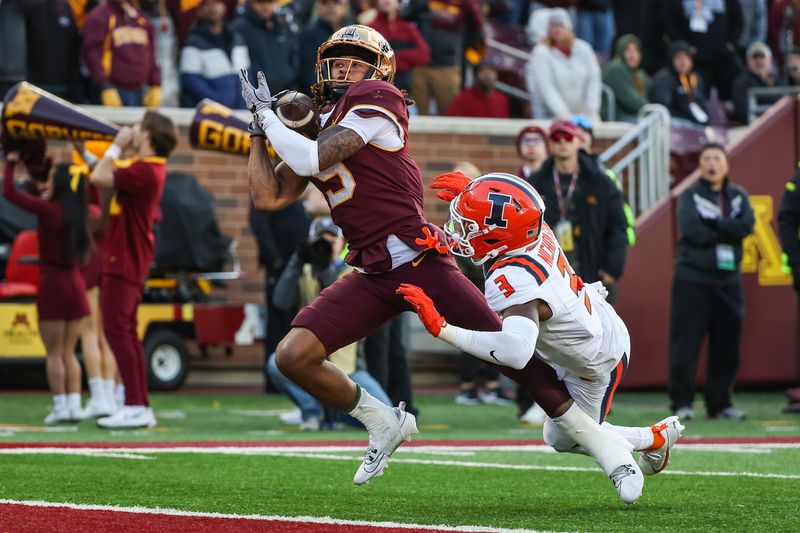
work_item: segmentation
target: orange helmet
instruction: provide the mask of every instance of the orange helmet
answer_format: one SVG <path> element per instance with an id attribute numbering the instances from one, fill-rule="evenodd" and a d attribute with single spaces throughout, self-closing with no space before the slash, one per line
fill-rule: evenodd
<path id="1" fill-rule="evenodd" d="M 369 67 L 364 79 L 384 80 L 392 84 L 395 73 L 395 54 L 389 43 L 377 30 L 364 25 L 354 24 L 338 30 L 319 47 L 317 54 L 317 81 L 316 88 L 334 100 L 346 92 L 347 82 L 333 79 L 333 63 L 337 60 L 349 61 L 348 73 L 354 62 L 359 63 Z"/>
<path id="2" fill-rule="evenodd" d="M 472 258 L 474 264 L 481 264 L 502 254 L 507 254 L 527 248 L 537 243 L 541 235 L 545 205 L 537 191 L 529 184 L 516 176 L 505 173 L 489 173 L 474 180 L 450 203 L 450 217 L 444 229 L 455 255 Z"/>

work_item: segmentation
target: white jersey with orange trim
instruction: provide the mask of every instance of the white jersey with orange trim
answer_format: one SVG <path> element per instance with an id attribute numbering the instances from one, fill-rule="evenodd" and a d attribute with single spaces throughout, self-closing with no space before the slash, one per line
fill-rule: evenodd
<path id="1" fill-rule="evenodd" d="M 544 301 L 552 311 L 552 318 L 541 322 L 536 347 L 537 354 L 557 370 L 562 379 L 566 370 L 582 378 L 594 380 L 607 378 L 622 356 L 630 353 L 630 339 L 624 323 L 600 293 L 584 283 L 574 272 L 550 228 L 545 223 L 540 241 L 522 254 L 501 256 L 488 270 L 486 275 L 485 296 L 490 307 L 500 314 L 511 306 L 524 304 L 538 299 Z"/>

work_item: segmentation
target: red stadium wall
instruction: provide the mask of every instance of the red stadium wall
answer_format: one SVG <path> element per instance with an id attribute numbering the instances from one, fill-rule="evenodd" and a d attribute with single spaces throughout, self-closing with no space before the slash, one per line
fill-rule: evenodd
<path id="1" fill-rule="evenodd" d="M 796 171 L 800 153 L 800 100 L 787 98 L 752 125 L 745 135 L 729 146 L 731 179 L 749 191 L 757 219 L 755 234 L 747 239 L 742 269 L 746 298 L 745 326 L 737 384 L 743 385 L 791 383 L 800 381 L 800 343 L 798 335 L 798 304 L 788 276 L 780 273 L 780 247 L 777 235 L 777 211 L 786 183 Z M 663 201 L 641 216 L 637 224 L 637 245 L 629 251 L 625 275 L 620 282 L 616 308 L 627 324 L 632 336 L 632 364 L 623 383 L 625 387 L 664 387 L 667 382 L 668 362 L 670 295 L 677 234 L 674 216 L 677 198 L 683 189 L 699 177 L 696 172 L 673 190 L 670 198 Z M 698 374 L 701 383 L 704 376 L 705 356 L 701 357 Z"/>

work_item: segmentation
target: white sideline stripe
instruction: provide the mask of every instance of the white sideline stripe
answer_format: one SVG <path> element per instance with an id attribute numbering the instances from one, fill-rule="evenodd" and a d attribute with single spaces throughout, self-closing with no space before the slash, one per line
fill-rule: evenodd
<path id="1" fill-rule="evenodd" d="M 335 447 L 317 447 L 240 447 L 194 448 L 190 447 L 160 448 L 15 448 L 0 449 L 0 455 L 42 455 L 46 454 L 103 457 L 140 458 L 134 456 L 148 454 L 164 454 L 181 453 L 266 456 L 273 455 L 324 460 L 361 461 L 363 457 L 357 456 L 337 455 L 315 452 L 322 451 L 326 452 L 339 451 L 345 452 L 362 451 L 360 447 L 347 446 Z M 513 464 L 485 462 L 434 460 L 394 457 L 392 462 L 440 466 L 537 471 L 599 472 L 598 468 L 566 466 Z M 800 479 L 800 474 L 787 474 L 752 472 L 666 470 L 661 474 L 708 477 L 744 477 L 782 479 Z M 404 454 L 413 453 L 424 447 L 405 449 Z M 461 451 L 465 447 L 456 447 L 457 451 Z M 491 451 L 497 448 L 487 447 Z"/>
<path id="2" fill-rule="evenodd" d="M 50 508 L 56 508 L 63 507 L 76 510 L 93 511 L 105 511 L 159 515 L 225 519 L 235 519 L 265 521 L 292 522 L 304 522 L 316 524 L 345 525 L 385 528 L 415 529 L 473 533 L 556 533 L 551 531 L 543 531 L 524 529 L 497 528 L 477 526 L 458 526 L 411 524 L 385 521 L 377 522 L 361 520 L 355 520 L 337 519 L 329 517 L 266 515 L 241 514 L 186 511 L 177 509 L 165 508 L 149 508 L 138 506 L 127 507 L 121 506 L 51 502 L 41 501 L 0 499 L 0 505 L 19 505 L 31 507 Z"/>
<path id="3" fill-rule="evenodd" d="M 472 468 L 507 469 L 512 470 L 541 471 L 596 472 L 600 472 L 599 468 L 566 466 L 490 463 L 463 461 L 455 461 L 433 460 L 402 458 L 393 458 L 389 461 L 396 463 L 402 463 L 421 464 L 439 466 L 454 466 Z M 663 470 L 662 474 L 709 477 L 745 477 L 787 479 L 800 479 L 800 474 L 781 474 L 749 472 L 699 471 Z M 361 457 L 320 454 L 280 453 L 284 457 L 295 457 L 334 460 L 341 460 L 362 461 Z"/>

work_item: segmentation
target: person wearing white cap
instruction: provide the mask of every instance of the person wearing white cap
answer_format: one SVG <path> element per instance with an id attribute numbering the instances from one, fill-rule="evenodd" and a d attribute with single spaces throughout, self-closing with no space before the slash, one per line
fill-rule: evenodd
<path id="1" fill-rule="evenodd" d="M 735 80 L 731 91 L 734 108 L 733 118 L 738 122 L 745 124 L 749 123 L 749 116 L 750 112 L 748 94 L 751 88 L 773 87 L 777 85 L 778 81 L 773 65 L 772 53 L 769 47 L 762 42 L 754 42 L 748 47 L 746 52 L 747 68 Z M 772 104 L 780 98 L 779 94 L 758 98 L 757 102 Z"/>
<path id="2" fill-rule="evenodd" d="M 531 54 L 526 71 L 527 88 L 532 94 L 532 102 L 535 118 L 544 118 L 567 117 L 573 115 L 585 115 L 599 121 L 601 86 L 601 76 L 600 69 L 595 53 L 589 44 L 573 35 L 571 20 L 567 11 L 561 8 L 551 9 L 548 21 L 548 31 L 543 40 L 535 45 Z"/>

